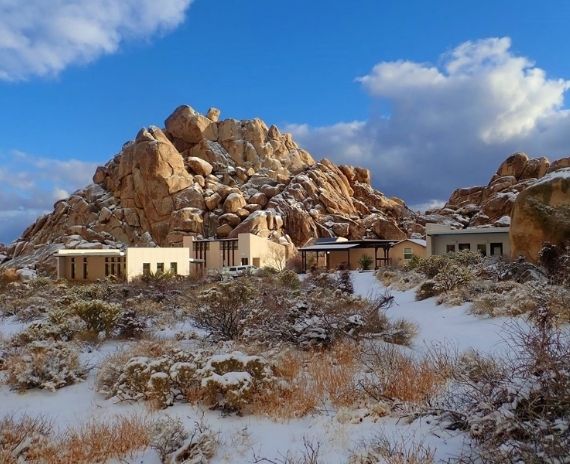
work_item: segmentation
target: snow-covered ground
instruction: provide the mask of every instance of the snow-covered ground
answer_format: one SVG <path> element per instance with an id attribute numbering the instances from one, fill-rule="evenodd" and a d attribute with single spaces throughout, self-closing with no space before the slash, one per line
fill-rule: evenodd
<path id="1" fill-rule="evenodd" d="M 112 341 L 82 354 L 82 360 L 93 367 L 85 381 L 59 390 L 53 393 L 38 390 L 21 393 L 10 391 L 6 385 L 0 385 L 0 415 L 41 415 L 52 419 L 54 424 L 61 428 L 84 423 L 91 419 L 109 419 L 116 415 L 140 414 L 145 415 L 165 414 L 179 417 L 190 427 L 202 417 L 219 435 L 222 443 L 213 463 L 251 463 L 254 455 L 276 459 L 290 451 L 303 451 L 303 439 L 320 443 L 322 463 L 345 463 L 351 451 L 363 440 L 382 433 L 398 441 L 421 442 L 436 450 L 436 458 L 441 461 L 459 454 L 465 437 L 461 433 L 445 431 L 423 419 L 412 423 L 387 417 L 375 422 L 367 418 L 358 423 L 342 422 L 335 412 L 324 412 L 301 419 L 280 422 L 253 416 L 222 416 L 220 412 L 206 410 L 181 403 L 160 412 L 152 412 L 143 404 L 113 403 L 95 392 L 95 380 L 98 363 L 107 355 L 120 347 L 121 342 Z M 414 292 L 393 292 L 395 304 L 388 312 L 390 317 L 407 319 L 416 323 L 420 329 L 412 349 L 420 352 L 433 343 L 450 342 L 461 351 L 475 349 L 485 352 L 493 352 L 502 350 L 502 331 L 508 319 L 484 319 L 469 314 L 466 306 L 449 308 L 436 305 L 434 299 L 418 302 L 414 301 Z M 376 293 L 385 291 L 372 272 L 355 273 L 353 277 L 355 292 L 363 296 L 372 296 Z M 23 329 L 13 319 L 0 320 L 0 332 L 5 338 Z M 131 462 L 150 464 L 159 463 L 159 457 L 152 449 L 135 456 Z M 187 323 L 181 323 L 176 327 L 159 331 L 162 337 L 167 338 L 178 332 L 191 328 Z"/>

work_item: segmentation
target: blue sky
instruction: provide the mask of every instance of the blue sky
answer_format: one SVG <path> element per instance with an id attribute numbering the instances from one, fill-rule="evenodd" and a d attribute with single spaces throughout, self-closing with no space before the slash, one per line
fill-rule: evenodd
<path id="1" fill-rule="evenodd" d="M 10 241 L 40 212 L 51 209 L 52 201 L 87 183 L 96 164 L 107 162 L 143 125 L 160 124 L 176 106 L 185 103 L 205 112 L 210 105 L 221 108 L 223 117 L 247 118 L 258 117 L 288 129 L 318 158 L 327 156 L 338 162 L 361 164 L 372 169 L 374 185 L 415 205 L 446 199 L 454 187 L 486 182 L 500 161 L 515 150 L 556 158 L 570 152 L 570 125 L 565 103 L 570 67 L 567 45 L 570 41 L 570 1 L 500 1 L 322 1 L 156 0 L 29 0 L 24 11 L 15 0 L 0 0 L 0 126 L 3 130 L 0 147 L 0 241 Z"/>

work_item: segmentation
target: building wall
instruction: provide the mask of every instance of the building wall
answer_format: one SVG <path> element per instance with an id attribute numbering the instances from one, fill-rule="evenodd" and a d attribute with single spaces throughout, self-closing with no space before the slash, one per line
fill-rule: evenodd
<path id="1" fill-rule="evenodd" d="M 201 264 L 195 263 L 190 264 L 192 274 L 206 273 L 212 270 L 220 271 L 225 266 L 237 266 L 242 264 L 242 259 L 247 260 L 248 265 L 254 265 L 258 267 L 268 266 L 280 269 L 284 268 L 287 260 L 287 247 L 264 238 L 251 234 L 239 234 L 236 242 L 236 248 L 232 253 L 231 249 L 226 251 L 226 259 L 224 262 L 222 246 L 232 242 L 223 240 L 199 241 L 197 243 L 207 243 L 208 248 L 206 252 L 205 263 Z M 195 241 L 194 237 L 183 237 L 183 245 L 191 249 L 191 257 L 198 258 L 197 254 L 193 249 Z"/>
<path id="2" fill-rule="evenodd" d="M 426 247 L 420 245 L 414 242 L 410 241 L 404 241 L 394 245 L 390 251 L 391 264 L 400 267 L 405 265 L 406 261 L 404 258 L 404 249 L 411 248 L 413 255 L 420 257 L 426 257 Z"/>
<path id="3" fill-rule="evenodd" d="M 459 251 L 459 244 L 469 244 L 471 251 L 477 251 L 477 245 L 484 244 L 486 248 L 486 255 L 491 256 L 490 243 L 503 243 L 503 256 L 510 256 L 511 252 L 508 230 L 504 232 L 485 233 L 463 234 L 449 234 L 428 236 L 428 241 L 427 254 L 443 255 L 447 253 L 447 245 L 455 245 L 455 250 Z"/>
<path id="4" fill-rule="evenodd" d="M 58 263 L 58 278 L 81 281 L 94 281 L 106 278 L 105 267 L 105 256 L 93 256 L 85 255 L 83 256 L 61 256 L 57 257 Z M 72 278 L 73 259 L 75 259 L 75 278 Z M 84 273 L 84 261 L 87 261 L 87 277 Z M 118 260 L 119 257 L 108 257 L 106 258 Z M 115 266 L 120 265 L 116 261 Z M 124 271 L 122 267 L 120 271 Z"/>
<path id="5" fill-rule="evenodd" d="M 170 270 L 170 263 L 177 262 L 177 271 L 178 275 L 186 276 L 190 275 L 190 249 L 185 247 L 167 248 L 158 247 L 156 248 L 128 248 L 126 253 L 127 259 L 126 273 L 129 281 L 135 278 L 143 275 L 143 263 L 149 263 L 151 272 L 156 273 L 158 263 L 164 263 L 164 268 L 165 272 Z"/>
<path id="6" fill-rule="evenodd" d="M 277 269 L 284 269 L 288 257 L 287 252 L 287 248 L 283 245 L 273 242 L 265 238 L 250 234 L 238 234 L 238 253 L 236 265 L 242 264 L 242 259 L 247 259 L 248 265 L 254 265 L 258 267 L 271 267 Z"/>

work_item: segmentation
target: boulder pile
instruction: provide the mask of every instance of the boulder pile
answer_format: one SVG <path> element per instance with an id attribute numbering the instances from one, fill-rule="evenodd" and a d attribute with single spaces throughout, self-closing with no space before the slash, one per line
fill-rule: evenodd
<path id="1" fill-rule="evenodd" d="M 250 232 L 284 244 L 302 245 L 314 237 L 342 236 L 350 239 L 371 238 L 399 239 L 423 232 L 423 221 L 398 198 L 389 198 L 371 187 L 369 170 L 356 167 L 339 166 L 327 160 L 317 162 L 293 141 L 292 136 L 258 119 L 248 120 L 220 119 L 220 111 L 212 107 L 204 116 L 188 106 L 180 106 L 167 118 L 163 129 L 153 126 L 141 129 L 133 140 L 126 143 L 118 154 L 104 166 L 97 167 L 92 184 L 55 203 L 53 212 L 41 217 L 2 253 L 12 258 L 10 265 L 20 267 L 46 261 L 58 248 L 114 248 L 124 246 L 181 246 L 183 236 L 231 238 L 242 232 Z"/>

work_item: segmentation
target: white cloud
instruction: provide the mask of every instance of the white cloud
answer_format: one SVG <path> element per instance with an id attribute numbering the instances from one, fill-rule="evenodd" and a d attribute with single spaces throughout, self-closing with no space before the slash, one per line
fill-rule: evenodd
<path id="1" fill-rule="evenodd" d="M 43 76 L 51 76 L 56 75 L 71 64 L 91 62 L 102 55 L 116 52 L 122 43 L 128 40 L 146 39 L 174 28 L 184 20 L 186 11 L 192 0 L 26 0 L 23 5 L 22 0 L 0 0 L 0 80 L 22 80 L 34 75 Z"/>
<path id="2" fill-rule="evenodd" d="M 7 242 L 14 239 L 40 215 L 51 211 L 55 202 L 69 196 L 69 192 L 74 191 L 91 183 L 97 164 L 72 159 L 64 160 L 35 156 L 19 151 L 12 151 L 8 153 L 0 153 L 0 242 Z"/>
<path id="3" fill-rule="evenodd" d="M 564 107 L 564 96 L 570 85 L 568 80 L 551 78 L 530 60 L 512 52 L 510 38 L 491 38 L 462 44 L 440 57 L 439 65 L 401 61 L 379 63 L 365 76 L 357 78 L 374 102 L 388 103 L 390 114 L 360 122 L 340 123 L 330 126 L 313 128 L 302 124 L 289 127 L 299 141 L 317 156 L 329 156 L 339 162 L 365 165 L 373 171 L 375 184 L 389 193 L 403 197 L 412 204 L 426 204 L 426 199 L 444 199 L 456 187 L 486 182 L 502 160 L 513 151 L 525 151 L 532 155 L 566 156 L 570 149 L 570 111 Z"/>

